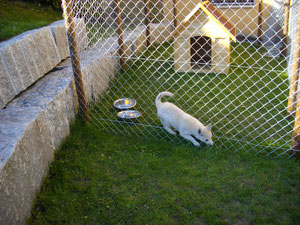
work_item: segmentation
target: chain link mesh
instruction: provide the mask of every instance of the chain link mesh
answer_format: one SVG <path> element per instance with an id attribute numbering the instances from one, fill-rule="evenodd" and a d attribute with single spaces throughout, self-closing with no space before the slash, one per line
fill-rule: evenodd
<path id="1" fill-rule="evenodd" d="M 184 141 L 181 137 L 168 134 L 163 128 L 157 116 L 154 99 L 161 91 L 169 91 L 175 94 L 173 98 L 163 99 L 173 103 L 198 119 L 205 125 L 212 123 L 214 144 L 220 149 L 229 149 L 262 152 L 271 156 L 293 155 L 292 136 L 295 119 L 287 114 L 287 109 L 291 76 L 300 71 L 293 71 L 292 66 L 298 59 L 293 58 L 295 48 L 299 49 L 296 39 L 298 8 L 298 1 L 270 0 L 257 1 L 251 0 L 211 0 L 211 4 L 197 0 L 87 0 L 83 1 L 71 1 L 74 20 L 78 20 L 75 30 L 78 46 L 86 46 L 79 52 L 79 57 L 91 123 L 106 131 L 122 135 L 136 135 L 142 138 L 152 137 L 178 143 Z M 135 110 L 141 112 L 142 116 L 134 120 L 123 120 L 117 117 L 118 110 L 112 104 L 120 98 L 131 98 L 136 100 Z M 285 10 L 289 11 L 288 24 L 285 21 Z M 295 100 L 291 114 L 295 114 L 297 101 Z M 288 25 L 288 33 L 284 36 L 283 27 Z M 146 34 L 149 27 L 149 40 Z"/>

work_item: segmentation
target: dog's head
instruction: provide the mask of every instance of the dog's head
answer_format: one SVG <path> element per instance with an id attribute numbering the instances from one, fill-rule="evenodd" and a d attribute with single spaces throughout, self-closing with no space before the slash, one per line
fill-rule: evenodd
<path id="1" fill-rule="evenodd" d="M 207 125 L 207 126 L 203 128 L 199 128 L 198 131 L 197 139 L 198 139 L 203 142 L 209 145 L 213 145 L 212 136 L 212 125 L 211 124 Z"/>

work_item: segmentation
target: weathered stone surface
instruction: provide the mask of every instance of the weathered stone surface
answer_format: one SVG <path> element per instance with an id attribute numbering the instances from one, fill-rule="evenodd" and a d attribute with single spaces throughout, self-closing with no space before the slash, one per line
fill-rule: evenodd
<path id="1" fill-rule="evenodd" d="M 23 50 L 21 45 L 21 41 L 15 41 L 9 46 L 13 56 L 15 64 L 16 69 L 23 84 L 25 89 L 31 85 L 34 81 L 34 80 L 30 71 L 28 67 L 28 64 Z"/>
<path id="2" fill-rule="evenodd" d="M 78 18 L 74 18 L 75 27 L 75 31 L 77 43 L 79 52 L 80 52 L 87 48 L 88 46 L 88 38 L 87 34 L 86 25 L 84 21 L 84 19 Z"/>
<path id="3" fill-rule="evenodd" d="M 50 25 L 51 30 L 52 34 L 54 37 L 57 48 L 60 56 L 60 60 L 66 59 L 69 55 L 69 50 L 67 36 L 64 20 L 60 20 L 55 22 Z"/>
<path id="4" fill-rule="evenodd" d="M 64 20 L 60 20 L 53 23 L 49 25 L 50 28 L 55 40 L 61 60 L 65 59 L 70 55 L 69 50 L 68 39 L 66 30 L 65 26 L 65 22 Z M 75 28 L 75 34 L 77 43 L 78 51 L 81 52 L 87 48 L 88 46 L 88 39 L 86 26 L 84 20 L 84 19 L 79 18 L 75 18 L 74 22 Z"/>
<path id="5" fill-rule="evenodd" d="M 37 71 L 37 73 L 35 77 L 35 80 L 39 79 L 40 77 L 44 76 L 45 73 L 46 75 L 46 69 L 44 63 L 44 61 L 39 51 L 37 44 L 34 39 L 32 34 L 31 33 L 26 36 L 25 41 L 27 44 L 30 51 L 31 58 Z"/>
<path id="6" fill-rule="evenodd" d="M 53 158 L 54 149 L 48 140 L 49 134 L 46 124 L 43 124 L 43 114 L 41 114 L 39 119 L 35 118 L 40 113 L 40 109 L 35 107 L 28 107 L 26 108 L 8 109 L 1 113 L 1 129 L 0 133 L 2 141 L 7 139 L 8 143 L 1 143 L 1 154 L 3 150 L 3 144 L 6 144 L 5 148 L 6 160 L 5 164 L 3 164 L 3 158 L 1 157 L 2 168 L 0 170 L 0 200 L 6 207 L 0 207 L 0 224 L 23 224 L 30 214 L 31 205 L 42 179 L 42 177 L 46 175 L 49 163 Z M 5 129 L 6 125 L 9 129 Z"/>
<path id="7" fill-rule="evenodd" d="M 146 42 L 145 27 L 143 26 L 136 28 L 131 38 L 135 41 L 133 41 L 134 45 L 134 53 L 135 55 L 139 55 L 145 48 L 146 46 Z"/>
<path id="8" fill-rule="evenodd" d="M 16 94 L 16 92 L 11 81 L 6 67 L 5 66 L 2 55 L 0 53 L 0 87 L 1 95 L 3 99 L 3 103 L 1 105 L 0 109 L 2 109 L 9 101 L 13 99 Z"/>
<path id="9" fill-rule="evenodd" d="M 15 93 L 17 94 L 24 90 L 25 88 L 25 87 L 19 75 L 16 65 L 16 63 L 11 50 L 10 45 L 7 45 L 0 50 L 1 57 L 5 67 L 10 80 L 11 80 L 14 87 Z"/>
<path id="10" fill-rule="evenodd" d="M 126 61 L 134 54 L 134 50 L 132 40 L 129 38 L 128 38 L 124 40 L 124 53 L 125 61 Z"/>
<path id="11" fill-rule="evenodd" d="M 33 47 L 32 49 L 29 45 L 29 42 L 31 41 L 27 40 L 29 38 L 23 38 L 21 41 L 21 46 L 26 62 L 28 68 L 30 72 L 32 78 L 32 82 L 35 82 L 39 77 L 40 72 L 39 71 L 36 64 L 34 56 L 34 51 L 35 53 L 36 49 L 33 45 Z M 33 49 L 34 47 L 35 49 Z"/>
<path id="12" fill-rule="evenodd" d="M 50 28 L 46 30 L 46 36 L 45 40 L 48 47 L 49 56 L 52 67 L 53 68 L 61 61 L 61 57 L 60 57 L 58 49 L 55 41 Z"/>
<path id="13" fill-rule="evenodd" d="M 1 88 L 0 90 L 0 109 L 4 107 L 5 105 L 5 101 L 3 96 L 1 92 Z"/>
<path id="14" fill-rule="evenodd" d="M 92 80 L 91 85 L 92 92 L 92 96 L 95 101 L 98 101 L 102 94 L 107 90 L 111 76 L 112 71 L 109 71 L 112 69 L 109 60 L 104 57 L 102 57 L 97 60 L 94 61 L 91 67 Z"/>
<path id="15" fill-rule="evenodd" d="M 33 34 L 34 39 L 37 45 L 39 54 L 43 61 L 43 64 L 45 69 L 45 73 L 49 72 L 52 69 L 58 64 L 58 60 L 56 60 L 55 54 L 56 54 L 53 49 L 54 40 L 51 41 L 49 35 L 49 31 L 51 34 L 51 31 L 49 27 L 45 27 L 35 31 Z"/>
<path id="16" fill-rule="evenodd" d="M 10 103 L 6 109 L 0 110 L 0 191 L 0 202 L 4 203 L 5 207 L 0 206 L 0 224 L 23 224 L 30 214 L 31 206 L 43 177 L 47 174 L 49 164 L 53 158 L 54 150 L 58 148 L 60 143 L 69 133 L 69 123 L 75 116 L 75 112 L 76 108 L 74 100 L 73 87 L 70 66 L 51 73 L 38 82 L 32 87 Z"/>

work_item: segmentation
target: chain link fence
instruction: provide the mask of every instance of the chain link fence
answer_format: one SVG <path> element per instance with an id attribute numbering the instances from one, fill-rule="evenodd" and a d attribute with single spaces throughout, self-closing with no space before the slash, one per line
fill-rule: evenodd
<path id="1" fill-rule="evenodd" d="M 297 36 L 299 0 L 213 0 L 209 1 L 189 0 L 95 0 L 76 1 L 64 0 L 64 5 L 66 22 L 70 16 L 84 21 L 85 26 L 70 30 L 69 34 L 76 33 L 78 46 L 83 41 L 88 42 L 88 47 L 73 57 L 74 67 L 81 70 L 82 91 L 77 91 L 81 105 L 85 105 L 89 115 L 89 122 L 106 131 L 121 135 L 135 135 L 141 138 L 154 138 L 177 142 L 186 142 L 178 135 L 174 137 L 164 130 L 156 114 L 155 99 L 162 90 L 174 93 L 174 98 L 166 98 L 162 100 L 172 102 L 185 111 L 198 119 L 205 125 L 212 123 L 214 146 L 220 149 L 228 149 L 260 152 L 274 156 L 286 155 L 290 157 L 297 153 L 298 119 L 296 114 L 299 70 L 299 40 L 296 44 Z M 135 99 L 136 105 L 132 108 L 142 113 L 139 118 L 130 120 L 122 119 L 117 116 L 118 111 L 112 103 L 121 98 Z M 69 39 L 72 47 L 74 41 Z"/>

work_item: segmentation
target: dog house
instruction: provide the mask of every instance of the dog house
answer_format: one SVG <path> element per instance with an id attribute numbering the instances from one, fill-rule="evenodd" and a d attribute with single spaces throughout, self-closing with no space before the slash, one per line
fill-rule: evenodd
<path id="1" fill-rule="evenodd" d="M 212 71 L 218 73 L 228 73 L 230 62 L 230 41 L 232 40 L 236 43 L 236 30 L 233 24 L 215 7 L 208 1 L 198 3 L 195 7 L 175 29 L 173 33 L 174 39 L 174 48 L 175 72 L 205 72 Z"/>

